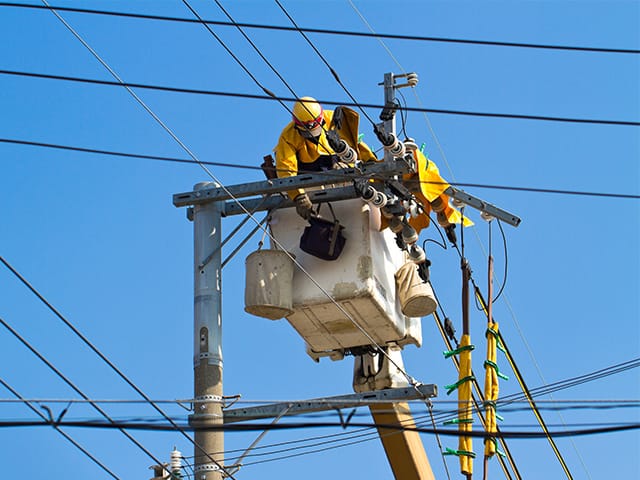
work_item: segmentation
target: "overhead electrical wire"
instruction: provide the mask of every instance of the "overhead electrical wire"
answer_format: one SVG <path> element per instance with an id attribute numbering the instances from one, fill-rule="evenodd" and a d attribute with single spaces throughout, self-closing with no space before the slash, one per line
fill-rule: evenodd
<path id="1" fill-rule="evenodd" d="M 121 82 L 63 75 L 58 75 L 14 70 L 0 69 L 0 74 L 7 75 L 91 84 L 129 88 L 136 88 L 177 93 L 181 93 L 214 96 L 222 96 L 286 102 L 296 102 L 297 98 L 269 95 L 241 93 L 189 88 L 155 85 L 139 83 Z M 492 118 L 499 118 L 572 123 L 611 125 L 624 126 L 640 126 L 640 121 L 596 119 L 519 114 L 482 112 L 412 107 L 401 107 L 406 111 L 468 116 Z M 319 103 L 327 105 L 340 105 L 366 108 L 383 109 L 384 105 L 376 104 L 345 102 L 339 102 L 331 100 L 318 99 Z"/>
<path id="2" fill-rule="evenodd" d="M 200 164 L 229 168 L 233 168 L 262 171 L 260 166 L 230 163 L 230 162 L 197 161 L 190 159 L 158 155 L 154 155 L 90 148 L 59 144 L 7 138 L 0 138 L 0 143 L 13 144 L 71 151 L 121 157 L 189 164 Z M 586 196 L 632 199 L 640 199 L 640 194 L 585 191 L 517 186 L 485 184 L 461 182 L 447 182 L 447 184 L 454 186 L 526 192 Z M 338 172 L 326 171 L 326 175 L 342 175 Z M 300 173 L 312 173 L 305 170 L 299 170 Z M 435 183 L 425 181 L 424 183 Z"/>
<path id="3" fill-rule="evenodd" d="M 83 334 L 68 320 L 30 284 L 19 272 L 0 255 L 0 262 L 4 264 L 13 274 L 17 278 L 59 319 L 86 345 L 122 379 L 153 407 L 159 413 L 170 422 L 172 421 L 160 407 L 159 407 L 105 355 Z M 182 430 L 177 428 L 186 438 L 195 444 L 195 442 Z M 139 443 L 125 431 L 122 432 L 132 441 L 137 444 Z M 147 454 L 158 464 L 162 463 L 149 452 Z M 0 322 L 13 333 L 12 329 L 0 318 Z M 76 392 L 87 400 L 90 399 L 79 391 Z M 46 358 L 42 357 L 41 360 L 48 364 Z M 50 368 L 58 372 L 52 364 Z M 94 408 L 102 410 L 96 404 Z M 74 390 L 77 388 L 68 383 Z M 139 448 L 145 449 L 140 443 Z"/>
<path id="4" fill-rule="evenodd" d="M 537 49 L 543 49 L 603 53 L 640 54 L 640 49 L 612 48 L 531 43 L 468 39 L 385 33 L 372 33 L 331 29 L 302 27 L 298 28 L 265 24 L 228 22 L 204 19 L 201 21 L 209 25 L 226 26 L 239 26 L 247 28 L 282 31 L 301 31 L 307 33 L 387 39 L 460 44 Z M 63 12 L 67 12 L 161 21 L 183 23 L 202 23 L 194 19 L 171 16 L 125 12 L 58 6 L 51 6 L 52 9 Z M 0 7 L 11 7 L 27 9 L 46 9 L 40 5 L 7 2 L 0 2 Z"/>
<path id="5" fill-rule="evenodd" d="M 87 457 L 113 478 L 117 480 L 121 479 L 111 470 L 72 437 L 58 426 L 54 424 L 52 427 L 62 436 L 79 450 Z M 42 412 L 32 405 L 33 401 L 26 400 L 23 396 L 18 393 L 14 388 L 1 378 L 0 379 L 0 383 L 44 421 L 48 420 L 46 416 Z"/>
<path id="6" fill-rule="evenodd" d="M 336 421 L 332 422 L 320 422 L 270 423 L 226 424 L 212 425 L 204 427 L 196 427 L 186 424 L 178 427 L 181 429 L 195 431 L 216 431 L 239 432 L 262 430 L 286 430 L 297 429 L 343 427 L 343 423 Z M 64 419 L 55 423 L 61 427 L 75 427 L 109 429 L 118 429 L 156 431 L 175 431 L 178 429 L 172 425 L 140 422 L 118 422 L 114 424 L 102 421 L 72 421 Z M 555 431 L 549 433 L 554 437 L 560 438 L 564 437 L 593 435 L 629 431 L 640 429 L 640 423 L 629 422 L 622 424 L 602 427 Z M 401 426 L 397 424 L 376 424 L 368 422 L 351 422 L 348 427 L 361 428 L 381 428 L 402 431 L 414 431 L 419 433 L 432 434 L 437 433 L 448 436 L 459 436 L 458 429 L 427 428 L 423 427 Z M 496 437 L 515 439 L 537 439 L 546 437 L 545 432 L 513 431 L 501 431 Z M 0 420 L 0 428 L 51 426 L 51 421 Z M 480 431 L 464 433 L 476 438 L 484 438 L 486 434 Z"/>
<path id="7" fill-rule="evenodd" d="M 18 340 L 46 365 L 51 370 L 71 388 L 85 400 L 90 400 L 88 396 L 61 372 L 10 325 L 2 318 L 0 318 L 0 324 L 6 329 Z M 143 452 L 157 464 L 163 463 L 140 442 L 127 431 L 124 427 L 118 426 L 118 423 L 114 420 L 100 407 L 94 402 L 89 402 L 93 408 L 101 414 L 109 423 L 119 430 L 133 443 Z M 50 425 L 52 424 L 60 426 L 62 420 L 52 422 L 48 421 L 44 423 Z"/>
<path id="8" fill-rule="evenodd" d="M 352 101 L 353 105 L 357 106 L 370 123 L 375 127 L 375 123 L 371 118 L 357 101 L 341 80 L 337 72 L 330 64 L 314 44 L 310 40 L 294 19 L 284 7 L 279 0 L 275 0 L 275 2 L 282 11 L 318 56 L 329 70 L 336 81 L 346 93 Z"/>

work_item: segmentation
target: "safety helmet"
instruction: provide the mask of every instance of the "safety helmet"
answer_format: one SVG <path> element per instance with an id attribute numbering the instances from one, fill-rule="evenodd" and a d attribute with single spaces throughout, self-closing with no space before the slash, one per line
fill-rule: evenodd
<path id="1" fill-rule="evenodd" d="M 313 97 L 302 97 L 294 104 L 292 117 L 297 129 L 302 132 L 308 132 L 312 137 L 317 137 L 321 134 L 324 123 L 323 108 Z"/>

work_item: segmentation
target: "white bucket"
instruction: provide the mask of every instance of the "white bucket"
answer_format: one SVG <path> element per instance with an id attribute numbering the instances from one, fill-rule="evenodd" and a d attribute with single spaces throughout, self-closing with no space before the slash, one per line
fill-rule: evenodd
<path id="1" fill-rule="evenodd" d="M 251 314 L 273 320 L 277 320 L 293 313 L 292 304 L 292 289 L 294 262 L 287 253 L 281 250 L 260 250 L 250 253 L 245 262 L 246 269 L 245 300 L 245 311 Z"/>
<path id="2" fill-rule="evenodd" d="M 412 262 L 407 262 L 397 271 L 395 275 L 397 291 L 402 313 L 409 317 L 423 317 L 431 314 L 437 309 L 437 303 L 431 285 L 423 282 L 418 273 L 416 264 Z"/>

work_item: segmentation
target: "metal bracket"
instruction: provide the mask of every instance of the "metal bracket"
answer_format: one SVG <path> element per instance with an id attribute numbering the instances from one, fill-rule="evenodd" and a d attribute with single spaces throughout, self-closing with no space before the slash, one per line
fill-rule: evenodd
<path id="1" fill-rule="evenodd" d="M 361 393 L 314 399 L 288 403 L 280 403 L 228 410 L 223 411 L 225 424 L 236 422 L 302 414 L 345 408 L 350 408 L 369 405 L 375 402 L 388 402 L 414 400 L 419 400 L 437 396 L 437 384 L 424 384 L 422 385 L 386 389 Z"/>
<path id="2" fill-rule="evenodd" d="M 456 201 L 478 210 L 486 215 L 489 215 L 513 226 L 516 227 L 520 224 L 521 219 L 515 215 L 491 204 L 483 200 L 455 187 L 450 186 L 443 192 Z"/>

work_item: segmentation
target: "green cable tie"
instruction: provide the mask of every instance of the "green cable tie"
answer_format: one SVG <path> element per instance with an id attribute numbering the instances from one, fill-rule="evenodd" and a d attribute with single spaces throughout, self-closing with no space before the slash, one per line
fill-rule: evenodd
<path id="1" fill-rule="evenodd" d="M 445 358 L 448 358 L 452 356 L 468 350 L 471 351 L 475 349 L 475 345 L 467 345 L 448 351 L 444 351 L 443 354 Z"/>
<path id="2" fill-rule="evenodd" d="M 458 388 L 459 386 L 468 381 L 470 381 L 475 380 L 475 376 L 471 375 L 461 379 L 455 383 L 448 385 L 444 385 L 447 390 L 446 394 L 448 395 Z"/>
<path id="3" fill-rule="evenodd" d="M 462 424 L 473 424 L 473 419 L 469 418 L 470 419 L 462 419 L 458 418 L 456 419 L 448 420 L 444 422 L 443 421 L 443 425 Z"/>
<path id="4" fill-rule="evenodd" d="M 491 400 L 485 400 L 482 405 L 486 408 L 493 408 L 496 418 L 501 421 L 504 421 L 504 417 L 503 417 L 497 413 L 497 409 L 496 402 Z"/>
<path id="5" fill-rule="evenodd" d="M 426 146 L 425 142 L 423 142 L 420 147 L 420 152 L 424 153 L 425 146 Z"/>
<path id="6" fill-rule="evenodd" d="M 506 350 L 502 344 L 498 332 L 488 327 L 485 333 L 485 337 L 489 335 L 489 334 L 493 335 L 496 339 L 496 345 L 499 350 L 506 354 Z"/>
<path id="7" fill-rule="evenodd" d="M 498 332 L 495 330 L 489 327 L 488 327 L 485 333 L 485 337 L 489 335 L 491 335 L 498 339 Z"/>
<path id="8" fill-rule="evenodd" d="M 496 438 L 494 437 L 489 437 L 491 438 L 486 438 L 484 442 L 489 441 L 493 442 L 496 450 L 496 453 L 503 458 L 506 458 L 506 454 L 502 451 L 500 450 L 498 446 L 498 442 Z"/>
<path id="9" fill-rule="evenodd" d="M 364 133 L 362 133 L 358 135 L 357 142 L 358 144 L 361 143 L 362 140 L 364 136 Z"/>
<path id="10" fill-rule="evenodd" d="M 496 363 L 492 361 L 488 360 L 485 360 L 484 365 L 486 369 L 487 366 L 491 366 L 496 372 L 498 377 L 506 381 L 510 380 L 509 379 L 508 377 L 500 372 L 498 367 Z"/>
<path id="11" fill-rule="evenodd" d="M 477 458 L 475 453 L 471 451 L 461 450 L 455 450 L 447 447 L 443 453 L 445 455 L 466 456 L 473 458 Z"/>

